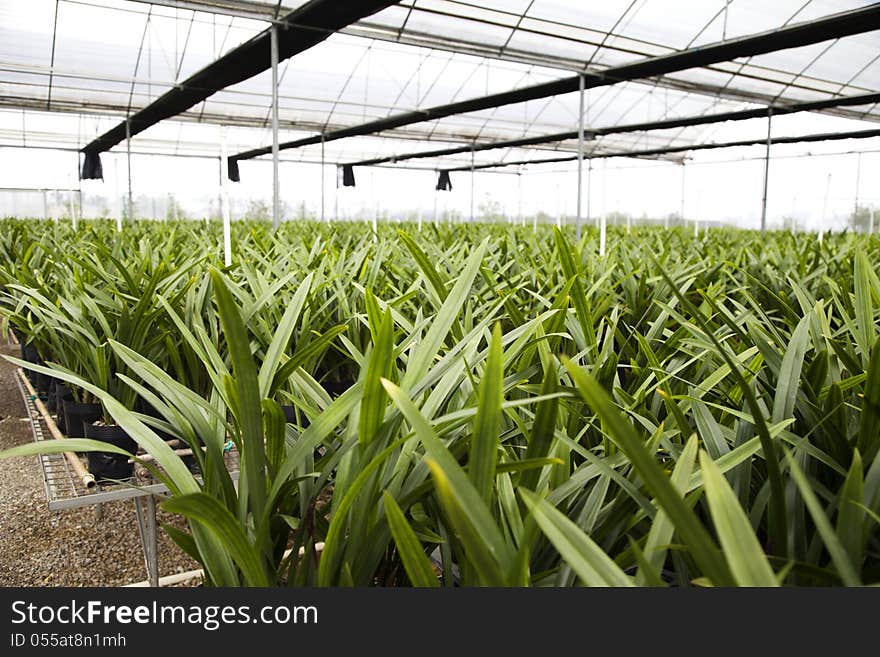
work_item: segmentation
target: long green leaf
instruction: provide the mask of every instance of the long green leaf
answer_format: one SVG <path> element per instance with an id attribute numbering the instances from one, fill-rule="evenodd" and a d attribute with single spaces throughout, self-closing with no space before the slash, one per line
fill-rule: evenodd
<path id="1" fill-rule="evenodd" d="M 601 548 L 575 524 L 564 515 L 535 493 L 521 488 L 519 492 L 543 532 L 560 553 L 562 557 L 583 582 L 589 586 L 618 587 L 634 587 L 633 582 Z"/>
<path id="2" fill-rule="evenodd" d="M 500 325 L 496 324 L 493 330 L 489 348 L 489 353 L 479 386 L 477 412 L 475 418 L 473 437 L 471 442 L 469 460 L 469 475 L 481 497 L 487 504 L 491 503 L 495 481 L 495 474 L 498 456 L 499 436 L 502 415 L 503 389 L 503 354 Z"/>
<path id="3" fill-rule="evenodd" d="M 439 587 L 439 580 L 430 563 L 418 538 L 406 519 L 405 515 L 391 495 L 386 491 L 384 495 L 385 512 L 392 534 L 405 569 L 414 587 Z"/>
<path id="4" fill-rule="evenodd" d="M 702 570 L 716 586 L 732 585 L 732 578 L 729 569 L 719 558 L 719 550 L 692 510 L 687 506 L 666 475 L 648 451 L 630 423 L 623 418 L 596 381 L 568 359 L 563 359 L 563 363 L 581 395 L 608 427 L 611 437 L 624 452 L 642 477 L 659 504 L 666 512 Z"/>

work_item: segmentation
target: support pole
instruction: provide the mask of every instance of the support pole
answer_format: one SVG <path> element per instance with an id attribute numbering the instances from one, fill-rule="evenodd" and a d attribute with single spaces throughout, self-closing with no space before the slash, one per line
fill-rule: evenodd
<path id="1" fill-rule="evenodd" d="M 823 241 L 828 201 L 832 176 L 830 172 L 827 177 L 826 187 L 821 218 L 821 223 L 819 228 L 818 239 L 820 246 Z"/>
<path id="2" fill-rule="evenodd" d="M 69 208 L 72 226 L 74 231 L 77 231 L 78 224 L 75 209 L 74 198 L 73 180 L 71 176 L 70 180 L 71 180 L 68 199 L 69 203 Z"/>
<path id="3" fill-rule="evenodd" d="M 43 210 L 42 212 L 44 220 L 48 219 L 48 212 L 47 193 L 44 188 L 42 191 L 42 206 Z"/>
<path id="4" fill-rule="evenodd" d="M 118 163 L 118 159 L 114 157 L 114 192 L 115 200 L 114 207 L 116 218 L 116 224 L 117 232 L 122 232 L 122 212 L 121 208 L 119 184 Z"/>
<path id="5" fill-rule="evenodd" d="M 576 227 L 576 239 L 580 241 L 581 235 L 582 211 L 583 166 L 584 154 L 584 136 L 585 82 L 584 75 L 579 75 L 579 104 L 578 127 L 577 192 Z"/>
<path id="6" fill-rule="evenodd" d="M 126 119 L 126 146 L 127 168 L 127 215 L 130 221 L 133 219 L 133 205 L 132 184 L 131 161 L 131 152 L 130 121 Z"/>
<path id="7" fill-rule="evenodd" d="M 607 201 L 606 197 L 607 193 L 607 161 L 603 159 L 602 172 L 602 204 L 600 222 L 600 244 L 599 253 L 600 257 L 604 257 L 606 253 L 607 227 L 607 216 L 606 209 Z"/>
<path id="8" fill-rule="evenodd" d="M 222 214 L 223 229 L 224 263 L 227 268 L 232 264 L 231 237 L 231 211 L 228 190 L 227 176 L 222 173 L 228 165 L 228 153 L 226 127 L 220 125 L 221 137 L 221 192 Z"/>
<path id="9" fill-rule="evenodd" d="M 685 224 L 686 208 L 686 164 L 683 160 L 682 165 L 682 173 L 681 180 L 682 184 L 681 191 L 681 203 L 680 212 L 682 223 Z M 693 235 L 695 239 L 699 237 L 699 223 L 698 216 L 695 214 L 693 218 Z"/>
<path id="10" fill-rule="evenodd" d="M 767 217 L 767 204 L 769 176 L 769 168 L 771 141 L 772 108 L 768 108 L 767 119 L 767 136 L 765 156 L 764 166 L 763 189 L 761 215 L 761 232 L 763 235 L 766 231 Z"/>
<path id="11" fill-rule="evenodd" d="M 475 152 L 472 147 L 471 152 L 471 179 L 470 202 L 470 223 L 475 223 L 475 168 L 474 170 L 475 162 Z"/>
<path id="12" fill-rule="evenodd" d="M 868 234 L 870 235 L 874 233 L 874 207 L 872 206 L 869 211 L 869 221 Z"/>
<path id="13" fill-rule="evenodd" d="M 278 229 L 281 219 L 279 173 L 279 115 L 278 82 L 278 24 L 272 24 L 270 31 L 270 35 L 272 94 L 272 119 L 271 123 L 272 139 L 273 185 L 273 228 Z"/>
<path id="14" fill-rule="evenodd" d="M 522 173 L 521 171 L 517 174 L 518 188 L 518 218 L 520 226 L 525 226 L 525 219 L 523 214 L 522 195 Z"/>
<path id="15" fill-rule="evenodd" d="M 433 208 L 432 223 L 436 226 L 438 219 L 438 192 L 435 188 L 434 193 L 434 200 L 433 198 L 434 203 Z"/>
<path id="16" fill-rule="evenodd" d="M 860 182 L 861 162 L 861 153 L 858 153 L 857 157 L 856 178 L 855 198 L 854 203 L 854 219 L 857 214 L 859 207 Z"/>
<path id="17" fill-rule="evenodd" d="M 589 224 L 591 217 L 591 182 L 592 162 L 592 158 L 589 158 L 587 164 L 588 164 L 587 173 L 586 205 L 586 220 Z"/>
<path id="18" fill-rule="evenodd" d="M 158 548 L 158 525 L 156 515 L 156 502 L 154 496 L 150 495 L 143 497 L 134 497 L 134 503 L 145 563 L 148 580 L 151 587 L 159 587 Z"/>
<path id="19" fill-rule="evenodd" d="M 325 213 L 325 142 L 322 134 L 321 143 L 321 156 L 320 175 L 321 183 L 320 181 L 321 199 L 321 221 L 326 222 Z"/>

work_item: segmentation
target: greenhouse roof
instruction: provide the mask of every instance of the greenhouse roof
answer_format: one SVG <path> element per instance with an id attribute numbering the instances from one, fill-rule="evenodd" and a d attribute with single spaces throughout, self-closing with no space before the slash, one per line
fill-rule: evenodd
<path id="1" fill-rule="evenodd" d="M 280 141 L 294 141 L 404 113 L 557 80 L 582 72 L 598 75 L 609 68 L 879 4 L 844 0 L 781 0 L 771 3 L 755 0 L 608 0 L 598 3 L 551 0 L 405 0 L 346 26 L 311 48 L 282 62 L 279 71 Z M 196 73 L 306 3 L 299 1 L 203 0 L 33 0 L 26 2 L 0 2 L 0 144 L 80 149 Z M 647 122 L 873 93 L 880 91 L 880 31 L 873 31 L 587 91 L 585 129 Z M 576 129 L 580 95 L 576 92 L 450 116 L 325 145 L 326 162 L 351 162 L 452 145 L 479 144 L 567 132 Z M 271 77 L 266 71 L 215 93 L 173 119 L 156 124 L 132 139 L 133 151 L 194 155 L 217 155 L 217 124 L 228 125 L 231 154 L 270 144 Z M 719 125 L 688 125 L 676 129 L 604 135 L 589 144 L 596 153 L 655 150 L 725 139 Z M 880 103 L 822 109 L 839 120 L 829 129 L 847 131 L 872 128 L 880 118 Z M 540 151 L 576 151 L 576 141 L 521 146 L 481 157 L 482 163 L 540 157 Z M 317 144 L 281 153 L 284 160 L 319 161 L 322 147 Z M 422 160 L 418 166 L 444 168 L 468 165 L 471 154 Z M 735 138 L 762 137 L 766 121 L 745 122 Z M 797 137 L 796 124 L 774 121 L 774 137 Z"/>

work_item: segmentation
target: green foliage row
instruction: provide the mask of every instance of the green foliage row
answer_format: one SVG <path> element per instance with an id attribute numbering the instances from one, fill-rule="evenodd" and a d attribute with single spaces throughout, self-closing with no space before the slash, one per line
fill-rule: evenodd
<path id="1" fill-rule="evenodd" d="M 87 223 L 75 235 L 67 226 L 45 222 L 0 221 L 0 315 L 42 354 L 48 366 L 24 365 L 68 382 L 82 399 L 93 397 L 156 461 L 151 467 L 171 491 L 164 508 L 187 517 L 189 532 L 167 528 L 173 539 L 202 564 L 213 585 L 554 586 L 779 586 L 858 585 L 880 583 L 880 279 L 880 238 L 853 234 L 825 236 L 717 230 L 695 239 L 687 229 L 609 230 L 608 256 L 598 256 L 598 234 L 588 230 L 578 243 L 570 232 L 499 225 L 414 226 L 296 223 L 274 232 L 263 223 L 236 223 L 234 264 L 223 268 L 219 228 L 195 223 L 133 224 L 118 234 L 110 224 Z M 156 431 L 169 433 L 192 446 L 202 474 L 193 476 Z M 4 456 L 65 449 L 107 449 L 99 443 L 25 445 Z M 225 469 L 222 447 L 233 440 L 242 458 L 237 485 Z M 136 412 L 139 397 L 158 411 L 158 418 Z M 282 405 L 294 406 L 297 421 L 286 423 Z M 338 395 L 333 381 L 351 385 Z"/>

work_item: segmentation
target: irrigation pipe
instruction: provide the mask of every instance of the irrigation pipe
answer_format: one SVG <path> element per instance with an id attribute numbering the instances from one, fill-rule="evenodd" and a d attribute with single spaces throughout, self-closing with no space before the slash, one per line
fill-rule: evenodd
<path id="1" fill-rule="evenodd" d="M 145 462 L 152 462 L 157 460 L 152 454 L 143 454 L 134 458 L 128 459 L 128 463 Z M 175 455 L 180 456 L 191 456 L 193 453 L 189 447 L 184 449 L 179 449 L 173 450 Z M 170 447 L 173 441 L 169 441 L 167 443 Z"/>
<path id="2" fill-rule="evenodd" d="M 46 408 L 42 402 L 21 368 L 17 368 L 17 373 L 28 393 L 32 398 L 37 409 L 44 420 L 53 438 L 60 440 L 66 440 L 67 438 L 60 431 Z M 97 484 L 95 478 L 85 467 L 80 460 L 77 454 L 73 452 L 64 452 L 64 454 L 75 473 L 87 490 L 92 490 L 96 488 Z"/>
<path id="3" fill-rule="evenodd" d="M 201 580 L 204 576 L 204 569 L 197 569 L 160 577 L 158 580 L 158 587 L 169 586 L 195 579 Z M 148 588 L 151 586 L 149 580 L 144 580 L 122 586 L 126 588 Z M 315 552 L 321 552 L 324 546 L 324 542 L 319 542 L 314 545 Z M 284 553 L 282 561 L 286 559 L 290 556 L 292 549 L 288 549 Z M 305 556 L 305 549 L 301 547 L 298 552 L 299 557 Z"/>

